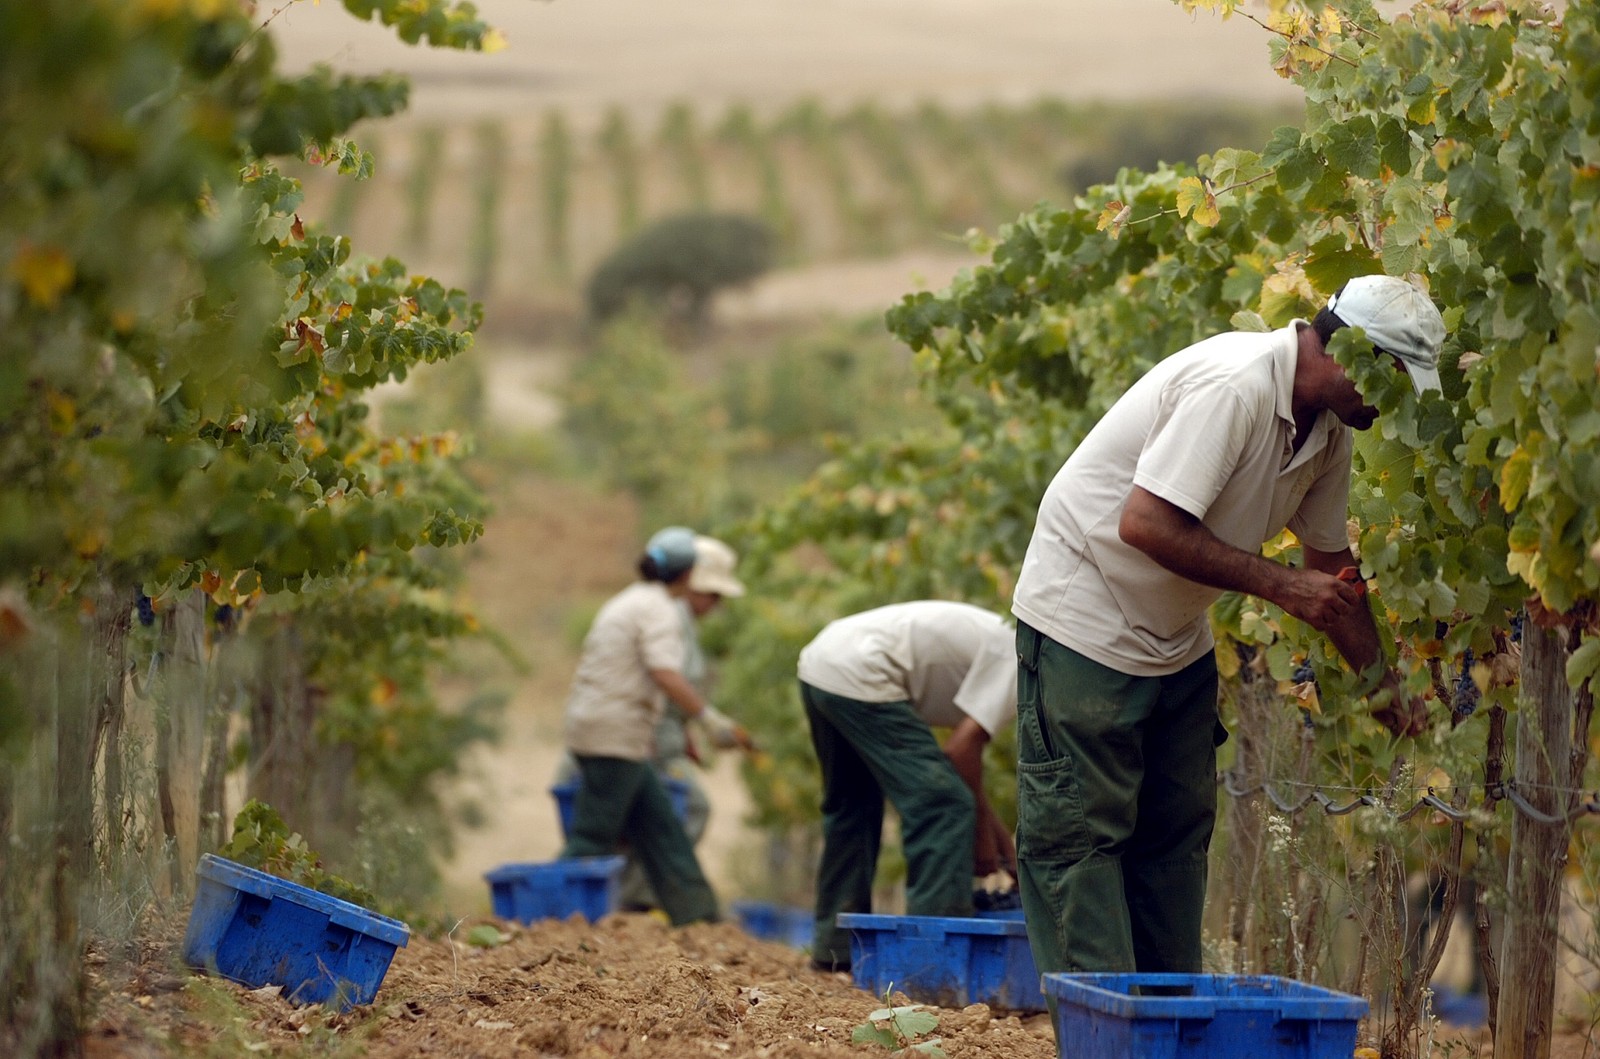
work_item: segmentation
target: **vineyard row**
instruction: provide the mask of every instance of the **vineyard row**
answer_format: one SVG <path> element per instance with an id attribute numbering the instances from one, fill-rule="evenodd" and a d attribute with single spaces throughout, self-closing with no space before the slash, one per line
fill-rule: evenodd
<path id="1" fill-rule="evenodd" d="M 931 102 L 899 114 L 868 104 L 832 113 L 814 100 L 804 100 L 768 119 L 741 105 L 708 116 L 683 103 L 667 108 L 653 124 L 616 108 L 596 128 L 584 130 L 555 110 L 532 122 L 489 121 L 464 126 L 417 125 L 355 135 L 376 159 L 376 175 L 365 185 L 325 170 L 304 172 L 309 212 L 372 252 L 398 254 L 427 271 L 451 277 L 484 298 L 500 290 L 568 290 L 622 239 L 650 221 L 684 211 L 715 210 L 760 217 L 777 233 L 785 262 L 796 264 L 952 247 L 972 227 L 989 231 L 1043 199 L 1063 200 L 1078 188 L 1113 178 L 1121 166 L 1153 167 L 1160 160 L 1190 159 L 1223 146 L 1259 142 L 1272 127 L 1296 120 L 1291 112 L 1217 104 L 1114 107 L 1045 100 L 1026 106 L 991 106 L 961 113 Z"/>

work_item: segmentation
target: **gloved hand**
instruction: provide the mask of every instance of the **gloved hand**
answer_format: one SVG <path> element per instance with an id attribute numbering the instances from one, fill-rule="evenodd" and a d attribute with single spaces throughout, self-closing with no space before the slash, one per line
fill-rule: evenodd
<path id="1" fill-rule="evenodd" d="M 758 748 L 744 728 L 707 702 L 698 719 L 704 723 L 713 746 L 722 749 L 737 747 L 754 753 Z"/>
<path id="2" fill-rule="evenodd" d="M 1000 869 L 985 876 L 974 877 L 973 898 L 975 908 L 978 912 L 1012 910 L 1021 908 L 1020 892 L 1017 888 L 1013 875 L 1007 869 Z"/>

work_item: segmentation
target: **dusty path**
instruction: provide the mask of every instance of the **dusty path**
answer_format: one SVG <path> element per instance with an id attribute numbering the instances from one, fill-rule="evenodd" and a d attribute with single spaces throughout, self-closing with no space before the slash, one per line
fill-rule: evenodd
<path id="1" fill-rule="evenodd" d="M 562 752 L 561 716 L 586 616 L 600 603 L 629 582 L 641 534 L 631 504 L 619 498 L 597 495 L 583 485 L 531 473 L 498 482 L 485 537 L 470 547 L 468 591 L 482 618 L 502 633 L 527 660 L 529 671 L 513 684 L 499 743 L 478 748 L 463 761 L 461 778 L 447 787 L 446 798 L 453 806 L 475 805 L 481 825 L 456 831 L 454 855 L 443 867 L 446 907 L 454 916 L 486 913 L 489 905 L 484 872 L 504 862 L 552 860 L 562 844 L 554 804 L 548 792 Z M 749 805 L 734 755 L 721 755 L 701 778 L 713 805 L 710 825 L 698 849 L 707 872 L 724 900 L 740 896 L 735 864 L 754 849 L 755 838 L 741 823 Z M 512 408 L 540 407 L 536 390 L 525 403 Z"/>

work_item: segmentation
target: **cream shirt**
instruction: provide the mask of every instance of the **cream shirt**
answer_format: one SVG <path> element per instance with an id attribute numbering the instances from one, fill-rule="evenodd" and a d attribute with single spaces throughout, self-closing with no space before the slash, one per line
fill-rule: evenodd
<path id="1" fill-rule="evenodd" d="M 829 693 L 867 703 L 909 702 L 915 713 L 931 726 L 952 727 L 969 715 L 992 736 L 1015 718 L 1017 669 L 1014 631 L 1000 615 L 970 604 L 933 600 L 891 604 L 830 622 L 799 655 L 799 680 Z"/>
<path id="2" fill-rule="evenodd" d="M 679 606 L 660 582 L 635 582 L 603 605 L 587 634 L 566 707 L 565 744 L 574 754 L 644 761 L 654 756 L 654 726 L 665 704 L 665 697 L 648 672 L 654 669 L 682 671 L 685 661 L 684 616 Z"/>
<path id="3" fill-rule="evenodd" d="M 1222 591 L 1180 577 L 1120 540 L 1119 519 L 1134 484 L 1197 516 L 1221 540 L 1252 553 L 1287 526 L 1305 545 L 1332 552 L 1348 546 L 1346 527 L 1352 434 L 1330 411 L 1321 413 L 1297 454 L 1293 450 L 1292 392 L 1301 320 L 1287 327 L 1271 333 L 1224 333 L 1186 348 L 1158 363 L 1112 407 L 1067 460 L 1046 491 L 1014 593 L 1013 612 L 1021 620 L 1065 646 L 1118 671 L 1139 677 L 1175 673 L 1214 647 L 1205 612 Z"/>

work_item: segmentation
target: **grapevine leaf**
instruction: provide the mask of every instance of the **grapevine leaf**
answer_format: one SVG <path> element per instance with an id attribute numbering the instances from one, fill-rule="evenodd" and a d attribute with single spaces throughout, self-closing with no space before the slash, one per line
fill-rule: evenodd
<path id="1" fill-rule="evenodd" d="M 1109 230 L 1110 238 L 1117 239 L 1126 225 L 1131 215 L 1131 206 L 1125 204 L 1118 200 L 1113 200 L 1107 203 L 1097 219 L 1096 228 L 1102 231 Z"/>
<path id="2" fill-rule="evenodd" d="M 1502 466 L 1499 475 L 1499 483 L 1501 503 L 1506 511 L 1513 512 L 1517 509 L 1526 493 L 1531 482 L 1533 466 L 1532 459 L 1526 450 L 1519 446 Z"/>
<path id="3" fill-rule="evenodd" d="M 1181 216 L 1191 216 L 1195 222 L 1207 227 L 1215 226 L 1220 218 L 1215 196 L 1208 180 L 1201 177 L 1186 177 L 1179 182 L 1176 204 Z"/>
<path id="4" fill-rule="evenodd" d="M 1274 330 L 1270 325 L 1258 312 L 1242 310 L 1230 316 L 1229 324 L 1234 330 L 1264 333 Z"/>
<path id="5" fill-rule="evenodd" d="M 1566 678 L 1569 686 L 1575 689 L 1580 688 L 1587 682 L 1593 679 L 1600 670 L 1600 638 L 1590 636 L 1566 661 Z"/>

